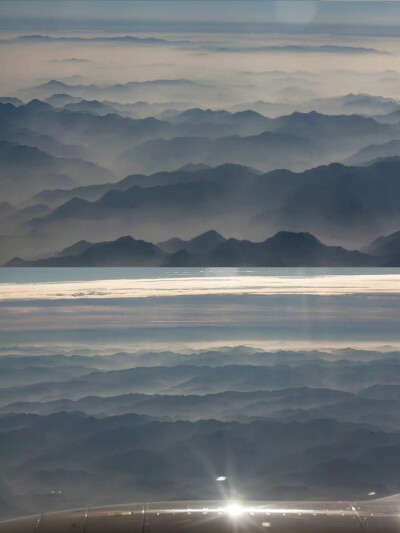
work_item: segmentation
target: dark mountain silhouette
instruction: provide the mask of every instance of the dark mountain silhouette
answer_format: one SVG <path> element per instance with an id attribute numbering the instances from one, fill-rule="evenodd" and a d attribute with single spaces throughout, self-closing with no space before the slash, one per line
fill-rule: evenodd
<path id="1" fill-rule="evenodd" d="M 142 172 L 156 172 L 162 170 L 173 170 L 190 162 L 195 163 L 206 163 L 212 166 L 217 166 L 227 162 L 253 167 L 264 171 L 275 168 L 306 168 L 310 162 L 317 160 L 321 153 L 316 145 L 301 137 L 295 136 L 289 133 L 265 132 L 258 135 L 245 137 L 233 136 L 218 138 L 214 140 L 204 137 L 177 137 L 170 140 L 161 139 L 148 141 L 122 154 L 120 161 L 121 171 L 129 172 L 134 168 Z"/>
<path id="2" fill-rule="evenodd" d="M 8 142 L 11 142 L 36 148 L 52 156 L 61 158 L 76 159 L 83 159 L 87 158 L 87 153 L 84 146 L 60 141 L 49 135 L 39 134 L 31 129 L 20 126 L 16 126 L 10 123 L 6 125 L 3 123 L 0 129 L 0 140 Z"/>
<path id="3" fill-rule="evenodd" d="M 36 204 L 20 209 L 13 209 L 9 214 L 2 216 L 1 211 L 1 204 L 0 207 L 0 226 L 3 232 L 7 227 L 7 231 L 12 232 L 14 228 L 15 228 L 33 218 L 40 217 L 47 215 L 51 210 L 47 205 L 43 204 Z"/>
<path id="4" fill-rule="evenodd" d="M 208 165 L 201 163 L 194 164 L 192 163 L 187 163 L 187 164 L 182 167 L 176 170 L 183 172 L 190 171 L 206 170 L 205 169 L 213 168 Z"/>
<path id="5" fill-rule="evenodd" d="M 79 101 L 83 100 L 79 97 L 73 96 L 66 93 L 55 93 L 48 97 L 49 98 L 44 99 L 44 102 L 50 104 L 52 107 L 61 108 L 68 104 L 81 102 Z"/>
<path id="6" fill-rule="evenodd" d="M 371 255 L 380 256 L 388 256 L 400 253 L 400 231 L 388 235 L 379 237 L 370 244 L 363 249 L 367 253 Z"/>
<path id="7" fill-rule="evenodd" d="M 269 116 L 277 116 L 285 114 L 291 108 L 295 111 L 309 112 L 314 111 L 330 115 L 351 114 L 361 114 L 372 115 L 381 113 L 386 114 L 398 111 L 400 106 L 399 102 L 391 98 L 386 98 L 381 96 L 360 93 L 324 98 L 315 98 L 303 103 L 279 103 L 262 101 L 248 102 L 242 104 L 231 106 L 233 111 L 250 109 L 256 112 Z"/>
<path id="8" fill-rule="evenodd" d="M 33 140 L 33 131 L 49 137 L 59 144 L 57 155 L 73 154 L 72 149 L 64 148 L 66 152 L 62 154 L 62 145 L 84 146 L 85 158 L 118 172 L 120 176 L 133 172 L 143 172 L 172 171 L 189 163 L 216 166 L 229 162 L 258 168 L 264 171 L 276 168 L 289 168 L 293 170 L 301 170 L 334 160 L 341 160 L 369 144 L 389 141 L 400 135 L 394 125 L 378 123 L 371 118 L 356 116 L 330 116 L 317 113 L 298 113 L 271 119 L 249 110 L 235 113 L 205 109 L 190 109 L 183 112 L 175 112 L 162 120 L 151 117 L 140 119 L 129 118 L 139 103 L 128 106 L 112 102 L 80 99 L 66 104 L 66 108 L 56 109 L 44 102 L 33 100 L 27 104 L 16 107 L 9 104 L 0 104 L 1 129 L 6 135 L 9 131 L 28 129 Z M 68 95 L 60 93 L 61 101 L 68 101 Z"/>
<path id="9" fill-rule="evenodd" d="M 48 111 L 52 109 L 51 105 L 39 99 L 35 98 L 29 101 L 23 106 L 25 110 L 30 110 L 38 112 L 43 111 Z"/>
<path id="10" fill-rule="evenodd" d="M 209 49 L 213 51 L 222 52 L 258 52 L 281 53 L 331 53 L 354 54 L 369 54 L 388 55 L 389 52 L 372 48 L 356 47 L 352 46 L 336 45 L 325 44 L 316 46 L 314 45 L 290 44 L 284 44 L 282 45 L 268 45 L 244 47 L 231 47 L 211 45 Z"/>
<path id="11" fill-rule="evenodd" d="M 36 148 L 0 140 L 0 170 L 2 174 L 1 190 L 3 198 L 25 198 L 45 188 L 71 185 L 75 179 L 83 179 L 87 182 L 109 180 L 113 176 L 111 172 L 92 163 L 77 159 L 65 159 L 52 156 Z"/>
<path id="12" fill-rule="evenodd" d="M 94 112 L 96 107 L 100 110 L 112 109 L 108 113 L 117 113 L 123 116 L 130 117 L 136 119 L 147 118 L 161 114 L 168 108 L 173 108 L 177 114 L 183 109 L 186 109 L 189 105 L 184 102 L 173 101 L 161 103 L 151 103 L 144 101 L 137 101 L 133 103 L 126 103 L 122 104 L 119 102 L 107 100 L 86 100 L 79 96 L 74 96 L 64 93 L 56 93 L 43 100 L 58 109 L 67 109 L 71 111 L 80 111 L 79 106 L 69 106 L 69 104 L 77 104 L 83 101 L 83 106 L 82 110 L 86 112 Z M 163 118 L 161 115 L 157 118 Z"/>
<path id="13" fill-rule="evenodd" d="M 259 175 L 259 172 L 253 169 L 239 165 L 225 164 L 218 167 L 210 167 L 206 165 L 196 165 L 190 164 L 189 168 L 184 167 L 170 172 L 159 172 L 151 175 L 137 174 L 130 175 L 120 181 L 113 183 L 107 183 L 100 185 L 93 185 L 77 187 L 70 189 L 65 189 L 45 190 L 35 196 L 35 200 L 44 202 L 50 205 L 56 206 L 77 197 L 93 201 L 98 199 L 107 192 L 111 190 L 115 190 L 124 191 L 136 185 L 144 188 L 182 183 L 188 183 L 202 181 L 212 181 L 231 180 L 233 186 L 238 181 L 246 182 Z"/>
<path id="14" fill-rule="evenodd" d="M 176 79 L 159 79 L 112 84 L 107 86 L 103 86 L 92 84 L 70 84 L 57 80 L 53 80 L 21 91 L 20 96 L 25 97 L 47 98 L 56 93 L 64 93 L 90 100 L 97 99 L 114 99 L 123 103 L 129 103 L 133 101 L 147 99 L 150 101 L 160 101 L 161 94 L 161 101 L 168 101 L 174 99 L 186 101 L 199 101 L 210 98 L 214 95 L 218 95 L 218 90 L 211 86 L 198 81 L 182 78 Z"/>
<path id="15" fill-rule="evenodd" d="M 395 267 L 400 265 L 400 230 L 386 236 L 379 237 L 363 249 L 363 252 L 380 258 L 382 266 L 391 267 Z"/>
<path id="16" fill-rule="evenodd" d="M 373 117 L 375 120 L 384 124 L 389 124 L 398 125 L 400 120 L 400 110 L 399 105 L 396 110 L 384 114 L 378 115 L 374 115 Z"/>
<path id="17" fill-rule="evenodd" d="M 102 243 L 92 243 L 85 240 L 82 240 L 62 250 L 58 255 L 60 257 L 67 257 L 72 256 L 79 255 L 83 253 L 89 248 L 93 246 L 100 245 L 104 244 Z"/>
<path id="18" fill-rule="evenodd" d="M 396 156 L 400 156 L 400 140 L 392 140 L 385 143 L 377 145 L 376 144 L 370 145 L 362 149 L 351 157 L 346 159 L 344 163 L 348 165 L 359 165 L 371 163 L 374 160 Z"/>
<path id="19" fill-rule="evenodd" d="M 241 241 L 234 239 L 228 239 L 217 247 L 210 255 L 208 259 L 212 265 L 225 266 L 317 266 L 372 266 L 375 261 L 368 256 L 356 251 L 349 251 L 339 247 L 326 246 L 309 233 L 280 232 L 273 237 L 261 243 L 253 243 L 249 241 Z"/>
<path id="20" fill-rule="evenodd" d="M 46 216 L 26 223 L 25 231 L 39 236 L 44 232 L 66 244 L 79 238 L 96 242 L 99 235 L 107 231 L 112 219 L 114 228 L 120 228 L 117 234 L 106 236 L 111 239 L 128 230 L 143 239 L 158 242 L 174 233 L 182 235 L 182 227 L 191 228 L 193 233 L 201 233 L 213 226 L 219 233 L 246 233 L 251 235 L 253 240 L 261 240 L 264 236 L 281 230 L 295 232 L 299 229 L 318 236 L 328 243 L 339 243 L 348 248 L 354 248 L 400 226 L 400 216 L 397 199 L 400 194 L 400 159 L 394 158 L 377 162 L 367 167 L 349 167 L 338 164 L 319 167 L 298 174 L 285 170 L 275 171 L 261 175 L 241 167 L 227 166 L 184 173 L 176 172 L 151 176 L 148 183 L 161 185 L 146 187 L 136 185 L 125 189 L 127 183 L 146 183 L 147 177 L 129 177 L 117 186 L 124 190 L 110 190 L 93 202 L 73 197 Z M 46 198 L 38 197 L 37 201 L 46 202 Z"/>
<path id="21" fill-rule="evenodd" d="M 215 482 L 215 476 L 227 474 L 239 489 L 251 498 L 313 498 L 351 499 L 370 490 L 397 492 L 398 480 L 396 466 L 399 454 L 399 419 L 400 389 L 398 383 L 400 353 L 392 348 L 392 352 L 344 349 L 330 351 L 304 350 L 270 352 L 238 346 L 214 348 L 186 353 L 144 351 L 96 356 L 96 351 L 65 353 L 33 355 L 30 346 L 21 355 L 19 347 L 9 347 L 10 354 L 0 357 L 0 412 L 2 431 L 1 455 L 5 485 L 0 483 L 0 491 L 8 496 L 6 507 L 0 506 L 0 516 L 10 513 L 34 513 L 39 505 L 48 510 L 82 505 L 89 491 L 92 504 L 133 499 L 193 498 L 218 497 L 220 488 Z M 22 482 L 24 489 L 22 497 L 17 489 Z"/>
<path id="22" fill-rule="evenodd" d="M 276 128 L 274 120 L 263 115 L 250 110 L 242 111 L 234 113 L 223 110 L 214 110 L 208 109 L 192 108 L 181 112 L 169 113 L 166 119 L 174 125 L 199 125 L 203 124 L 208 126 L 213 124 L 214 128 L 202 128 L 200 131 L 208 132 L 210 136 L 214 137 L 216 131 L 220 132 L 217 136 L 237 134 L 243 136 L 256 135 L 266 131 L 270 131 Z M 185 128 L 180 131 L 187 131 Z"/>
<path id="23" fill-rule="evenodd" d="M 68 267 L 121 266 L 160 266 L 165 255 L 162 250 L 152 244 L 140 240 L 136 240 L 131 237 L 121 237 L 115 241 L 86 245 L 85 240 L 73 246 L 71 255 L 66 255 L 67 251 L 64 250 L 59 257 L 38 260 L 33 262 L 25 262 L 17 258 L 8 263 L 8 266 L 27 266 Z M 84 250 L 80 254 L 79 249 Z"/>
<path id="24" fill-rule="evenodd" d="M 24 105 L 24 102 L 18 98 L 12 97 L 0 97 L 0 104 L 11 104 L 16 107 L 21 106 L 19 105 Z"/>
<path id="25" fill-rule="evenodd" d="M 73 102 L 65 104 L 62 108 L 63 109 L 71 111 L 75 111 L 87 113 L 91 113 L 97 115 L 105 115 L 116 112 L 115 108 L 111 106 L 95 100 L 90 100 L 92 101 L 82 99 L 78 102 Z"/>
<path id="26" fill-rule="evenodd" d="M 95 161 L 108 168 L 119 152 L 140 142 L 165 135 L 171 130 L 172 125 L 151 117 L 141 120 L 136 120 L 122 116 L 116 113 L 101 116 L 84 112 L 55 109 L 47 104 L 36 99 L 27 104 L 17 107 L 7 104 L 0 104 L 1 131 L 6 131 L 10 129 L 23 128 L 52 137 L 57 141 L 64 144 L 82 144 L 90 160 Z M 85 176 L 83 175 L 80 185 L 85 185 Z M 106 181 L 105 179 L 98 179 L 97 184 Z M 110 172 L 108 181 L 112 180 Z"/>
<path id="27" fill-rule="evenodd" d="M 153 118 L 135 120 L 119 114 L 125 105 L 109 101 L 68 101 L 68 93 L 57 92 L 74 110 L 59 109 L 36 99 L 18 107 L 0 103 L 0 140 L 10 138 L 25 149 L 36 150 L 56 159 L 37 169 L 30 162 L 20 169 L 18 180 L 8 176 L 3 187 L 11 202 L 33 196 L 29 203 L 49 205 L 53 210 L 46 215 L 38 212 L 20 228 L 17 236 L 7 236 L 7 255 L 1 254 L 3 262 L 14 256 L 41 256 L 79 240 L 91 242 L 112 241 L 126 233 L 149 242 L 165 241 L 172 235 L 179 235 L 183 240 L 212 228 L 222 234 L 240 235 L 258 241 L 281 230 L 292 232 L 302 231 L 318 235 L 324 242 L 353 248 L 399 227 L 400 217 L 395 200 L 399 185 L 397 175 L 399 164 L 395 158 L 381 159 L 363 168 L 331 164 L 296 173 L 288 170 L 278 170 L 262 175 L 249 167 L 268 169 L 287 167 L 299 171 L 319 163 L 346 157 L 365 147 L 384 142 L 395 142 L 400 133 L 396 125 L 380 123 L 371 118 L 354 115 L 325 115 L 314 112 L 293 114 L 271 119 L 248 110 L 235 113 L 190 107 L 185 111 L 170 110 L 166 121 Z M 187 250 L 171 260 L 180 264 L 194 264 L 199 261 Z M 120 179 L 130 171 L 136 172 L 116 182 L 114 174 L 92 164 L 90 160 L 114 169 Z M 21 155 L 13 165 L 17 167 L 30 159 Z M 101 116 L 95 112 L 103 108 L 117 110 Z M 93 107 L 93 113 L 79 111 L 79 105 Z M 83 151 L 81 160 L 73 155 Z M 69 178 L 76 180 L 75 188 Z"/>
<path id="28" fill-rule="evenodd" d="M 359 247 L 359 242 L 364 242 L 373 236 L 381 235 L 386 227 L 389 231 L 398 226 L 396 208 L 389 191 L 398 191 L 400 184 L 396 174 L 400 169 L 400 158 L 389 158 L 365 167 L 348 167 L 337 164 L 315 168 L 298 175 L 280 173 L 276 175 L 280 182 L 277 186 L 278 191 L 285 191 L 285 184 L 288 188 L 283 196 L 278 196 L 279 207 L 270 208 L 262 215 L 255 218 L 252 223 L 255 228 L 264 224 L 269 227 L 273 224 L 274 228 L 292 230 L 300 228 L 311 233 L 317 233 L 326 240 L 342 243 L 346 246 Z M 270 187 L 264 181 L 265 191 Z"/>
<path id="29" fill-rule="evenodd" d="M 309 266 L 317 267 L 356 266 L 376 266 L 381 264 L 379 259 L 357 251 L 349 251 L 340 247 L 326 246 L 313 236 L 307 233 L 281 232 L 261 243 L 256 243 L 234 239 L 226 239 L 215 231 L 211 230 L 185 242 L 177 237 L 156 245 L 128 237 L 124 237 L 112 242 L 93 243 L 83 240 L 65 249 L 55 257 L 33 261 L 25 261 L 16 257 L 5 265 L 14 267 L 33 266 L 63 267 L 70 266 L 209 266 L 270 266 L 274 267 Z"/>
<path id="30" fill-rule="evenodd" d="M 122 169 L 128 172 L 134 168 L 144 172 L 154 172 L 161 169 L 161 160 L 164 170 L 171 170 L 190 162 L 216 165 L 228 162 L 251 166 L 265 171 L 275 168 L 289 168 L 293 170 L 302 170 L 333 159 L 342 159 L 341 155 L 349 152 L 349 148 L 359 149 L 374 141 L 386 141 L 400 135 L 400 132 L 390 125 L 380 124 L 371 118 L 354 115 L 329 116 L 314 112 L 306 113 L 295 113 L 274 119 L 268 119 L 259 114 L 250 111 L 232 114 L 225 111 L 218 111 L 191 109 L 167 119 L 176 124 L 196 125 L 197 129 L 183 130 L 185 137 L 181 137 L 178 129 L 176 138 L 152 140 L 123 153 L 120 164 Z M 228 126 L 230 132 L 240 136 L 230 135 L 222 129 L 217 136 L 212 133 L 213 129 L 205 128 L 208 123 L 215 127 Z M 209 139 L 216 136 L 215 141 Z"/>
<path id="31" fill-rule="evenodd" d="M 364 401 L 351 393 L 326 389 L 313 389 L 305 388 L 283 389 L 272 391 L 240 392 L 226 392 L 214 394 L 196 395 L 165 395 L 129 394 L 106 397 L 94 396 L 84 397 L 77 400 L 64 399 L 44 402 L 17 402 L 0 408 L 0 413 L 31 413 L 45 415 L 62 411 L 74 412 L 79 411 L 92 415 L 107 414 L 108 416 L 134 413 L 162 419 L 166 417 L 171 420 L 196 420 L 207 418 L 211 412 L 214 419 L 227 420 L 243 419 L 253 416 L 262 416 L 283 415 L 283 410 L 296 408 L 308 413 L 313 413 L 313 409 L 322 409 L 326 406 L 338 407 L 338 412 L 342 402 L 354 403 Z M 65 368 L 55 370 L 47 369 L 46 379 L 53 372 L 54 376 L 60 375 Z M 79 369 L 74 368 L 69 371 L 68 380 L 74 373 L 78 374 Z M 399 401 L 391 403 L 399 406 Z M 18 376 L 17 371 L 11 377 Z"/>
<path id="32" fill-rule="evenodd" d="M 380 383 L 386 385 L 398 385 L 400 363 L 398 359 L 385 358 L 380 361 L 356 362 L 346 365 L 323 363 L 316 361 L 301 362 L 297 365 L 278 362 L 269 366 L 241 365 L 226 365 L 222 367 L 181 364 L 170 366 L 137 367 L 114 370 L 96 370 L 88 372 L 78 368 L 70 368 L 72 379 L 61 379 L 51 387 L 38 382 L 28 385 L 17 385 L 0 388 L 0 404 L 4 405 L 15 402 L 26 401 L 52 401 L 66 398 L 72 400 L 92 395 L 101 395 L 106 396 L 137 393 L 144 394 L 193 395 L 214 394 L 231 391 L 243 392 L 270 391 L 286 388 L 329 388 L 355 393 L 360 389 Z M 78 377 L 73 376 L 74 372 L 80 373 Z M 58 376 L 63 375 L 57 371 Z"/>
<path id="33" fill-rule="evenodd" d="M 387 492 L 395 492 L 397 485 L 396 475 L 399 451 L 399 445 L 394 431 L 373 431 L 363 424 L 348 424 L 326 419 L 314 420 L 302 423 L 263 419 L 245 423 L 202 420 L 197 422 L 171 421 L 160 422 L 145 416 L 131 414 L 115 417 L 94 417 L 79 413 L 59 413 L 44 416 L 10 414 L 3 418 L 4 427 L 2 438 L 4 469 L 13 489 L 23 480 L 25 490 L 24 499 L 17 500 L 26 514 L 35 512 L 40 501 L 45 501 L 46 509 L 77 507 L 87 500 L 88 486 L 92 504 L 100 504 L 111 495 L 111 504 L 125 499 L 146 501 L 151 493 L 155 500 L 184 499 L 188 497 L 199 500 L 207 495 L 216 500 L 220 495 L 220 489 L 215 482 L 215 472 L 231 473 L 233 464 L 240 491 L 255 501 L 259 496 L 282 499 L 282 494 L 298 500 L 305 497 L 317 499 L 322 494 L 349 500 L 356 495 L 360 500 L 367 487 L 384 487 Z M 42 498 L 53 487 L 61 488 L 60 498 Z M 103 479 L 107 479 L 107 492 L 104 491 Z M 204 457 L 207 458 L 208 470 L 204 465 Z M 50 456 L 52 468 L 47 468 Z"/>
<path id="34" fill-rule="evenodd" d="M 183 250 L 196 254 L 207 254 L 217 247 L 220 244 L 226 240 L 215 230 L 210 230 L 190 240 L 185 241 L 178 238 L 174 238 L 156 245 L 168 253 L 174 253 Z"/>
<path id="35" fill-rule="evenodd" d="M 341 113 L 352 114 L 356 113 L 372 115 L 378 113 L 388 113 L 399 109 L 399 102 L 391 98 L 387 98 L 377 95 L 373 95 L 362 93 L 357 94 L 349 94 L 342 96 L 330 98 L 320 98 L 312 100 L 309 105 L 321 112 L 330 114 L 331 113 Z"/>
<path id="36" fill-rule="evenodd" d="M 159 44 L 163 45 L 174 44 L 184 44 L 188 41 L 174 41 L 150 37 L 139 37 L 130 35 L 120 36 L 98 36 L 92 37 L 70 36 L 54 36 L 38 34 L 31 35 L 22 35 L 15 38 L 16 41 L 23 42 L 39 43 L 44 42 L 76 42 L 81 43 L 87 42 L 102 43 L 113 42 L 131 44 Z"/>
<path id="37" fill-rule="evenodd" d="M 387 135 L 395 131 L 390 127 L 381 124 L 369 117 L 365 117 L 357 115 L 326 115 L 314 111 L 307 113 L 294 112 L 290 115 L 277 118 L 274 121 L 274 129 L 278 131 L 289 132 L 294 135 L 313 136 L 321 136 L 327 139 L 332 136 L 337 137 L 338 142 L 343 142 L 343 138 L 350 138 L 355 135 L 359 135 L 363 137 L 382 134 Z"/>

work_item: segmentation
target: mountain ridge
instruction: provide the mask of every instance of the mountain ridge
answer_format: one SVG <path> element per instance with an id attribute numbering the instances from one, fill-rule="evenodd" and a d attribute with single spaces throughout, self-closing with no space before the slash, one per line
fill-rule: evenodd
<path id="1" fill-rule="evenodd" d="M 189 266 L 256 266 L 277 267 L 300 266 L 328 267 L 341 266 L 379 266 L 390 259 L 386 257 L 374 257 L 358 251 L 350 251 L 338 246 L 326 246 L 310 233 L 304 232 L 297 233 L 284 231 L 278 233 L 262 242 L 257 243 L 232 238 L 226 239 L 216 231 L 210 230 L 187 241 L 175 238 L 157 245 L 141 240 L 136 240 L 129 236 L 122 237 L 114 241 L 93 243 L 86 241 L 80 241 L 60 252 L 56 256 L 34 261 L 25 261 L 17 257 L 6 263 L 7 267 L 62 267 L 79 266 L 83 267 L 94 266 L 168 266 L 172 267 Z"/>

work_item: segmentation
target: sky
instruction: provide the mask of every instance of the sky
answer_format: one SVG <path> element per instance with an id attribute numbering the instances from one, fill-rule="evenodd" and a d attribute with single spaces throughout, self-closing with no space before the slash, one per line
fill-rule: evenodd
<path id="1" fill-rule="evenodd" d="M 387 78 L 386 71 L 398 71 L 400 50 L 399 44 L 400 28 L 395 22 L 400 19 L 400 2 L 368 1 L 260 0 L 139 0 L 135 1 L 113 0 L 20 0 L 16 1 L 0 0 L 0 44 L 1 96 L 16 96 L 26 100 L 34 96 L 23 91 L 54 78 L 68 83 L 105 84 L 171 78 L 184 78 L 202 81 L 217 88 L 217 96 L 196 95 L 197 104 L 213 107 L 260 99 L 273 101 L 280 96 L 268 79 L 251 79 L 247 74 L 279 70 L 289 72 L 306 71 L 315 75 L 311 86 L 300 80 L 301 88 L 322 96 L 363 92 L 394 98 L 399 94 L 397 82 L 380 81 Z M 127 36 L 154 37 L 176 42 L 174 44 L 118 43 L 107 41 L 107 36 Z M 17 38 L 28 35 L 38 35 L 50 37 L 101 37 L 103 42 L 79 41 L 24 41 Z M 373 74 L 371 79 L 351 76 L 356 72 Z M 325 47 L 325 52 L 317 52 L 319 47 Z"/>
<path id="2" fill-rule="evenodd" d="M 400 272 L 365 269 L 361 275 L 355 275 L 353 271 L 336 269 L 337 274 L 332 275 L 333 270 L 296 270 L 288 277 L 283 269 L 259 269 L 247 274 L 233 270 L 220 271 L 193 269 L 177 271 L 171 275 L 164 271 L 149 269 L 145 274 L 142 269 L 119 272 L 119 269 L 74 269 L 73 274 L 63 269 L 23 269 L 26 281 L 21 280 L 21 270 L 3 269 L 0 286 L 0 345 L 39 343 L 43 344 L 56 343 L 139 347 L 176 345 L 246 343 L 280 347 L 303 344 L 310 346 L 379 346 L 387 344 L 400 346 Z"/>
<path id="3" fill-rule="evenodd" d="M 239 0 L 138 0 L 134 1 L 114 0 L 112 2 L 103 0 L 46 0 L 3 0 L 0 4 L 0 29 L 38 31 L 45 29 L 78 31 L 95 29 L 112 32 L 125 31 L 196 31 L 239 32 L 244 31 L 269 32 L 274 31 L 270 24 L 298 25 L 304 33 L 318 31 L 325 25 L 330 25 L 332 32 L 337 24 L 336 31 L 347 31 L 340 26 L 349 27 L 370 27 L 370 32 L 385 31 L 383 27 L 395 27 L 394 21 L 400 19 L 400 3 L 395 1 L 380 1 L 288 0 L 248 0 L 244 2 Z"/>

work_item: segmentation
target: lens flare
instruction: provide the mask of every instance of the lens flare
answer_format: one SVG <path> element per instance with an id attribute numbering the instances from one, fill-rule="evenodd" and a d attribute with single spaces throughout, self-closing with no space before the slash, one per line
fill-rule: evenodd
<path id="1" fill-rule="evenodd" d="M 245 511 L 243 507 L 243 506 L 238 503 L 234 502 L 230 502 L 225 508 L 225 511 L 229 516 L 234 518 L 235 517 L 241 516 Z"/>

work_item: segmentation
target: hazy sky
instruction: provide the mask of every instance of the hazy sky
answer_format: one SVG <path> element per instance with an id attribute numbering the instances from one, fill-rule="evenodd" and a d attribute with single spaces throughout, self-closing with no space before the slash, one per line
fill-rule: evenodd
<path id="1" fill-rule="evenodd" d="M 252 100 L 276 100 L 283 85 L 276 85 L 269 79 L 253 79 L 243 73 L 274 71 L 296 72 L 300 70 L 314 73 L 314 80 L 287 80 L 287 85 L 297 87 L 299 98 L 306 90 L 309 97 L 362 92 L 396 98 L 398 94 L 398 80 L 387 80 L 386 71 L 399 72 L 399 38 L 400 2 L 285 0 L 274 1 L 240 0 L 142 0 L 134 1 L 112 0 L 22 0 L 16 1 L 2 0 L 0 4 L 0 44 L 1 96 L 17 96 L 27 99 L 33 98 L 32 94 L 22 94 L 20 90 L 54 79 L 72 83 L 105 84 L 165 78 L 184 78 L 200 80 L 216 88 L 216 94 L 194 95 L 194 104 L 213 107 Z M 144 37 L 155 37 L 181 42 L 176 44 L 117 43 L 103 40 L 114 35 L 130 35 Z M 103 42 L 79 41 L 17 41 L 20 35 L 102 37 Z M 356 72 L 371 72 L 371 79 L 351 77 Z M 160 93 L 158 101 L 171 100 Z"/>
<path id="2" fill-rule="evenodd" d="M 316 25 L 320 24 L 354 26 L 397 26 L 394 22 L 400 18 L 400 2 L 372 1 L 294 0 L 261 1 L 253 0 L 240 1 L 220 0 L 182 0 L 178 1 L 158 0 L 121 1 L 87 0 L 76 1 L 72 0 L 21 0 L 17 1 L 5 0 L 0 3 L 1 27 L 10 30 L 36 30 L 47 29 L 51 26 L 55 29 L 66 29 L 75 30 L 96 28 L 111 31 L 127 30 L 138 31 L 248 31 L 247 24 L 253 24 L 256 31 L 272 31 L 268 23 L 281 24 Z"/>

